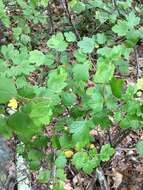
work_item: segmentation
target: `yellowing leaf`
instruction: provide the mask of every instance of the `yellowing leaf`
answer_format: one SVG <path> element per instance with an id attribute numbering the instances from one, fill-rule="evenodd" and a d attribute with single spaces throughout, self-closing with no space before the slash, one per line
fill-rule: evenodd
<path id="1" fill-rule="evenodd" d="M 16 109 L 18 107 L 18 103 L 16 99 L 14 99 L 14 98 L 10 100 L 8 104 L 8 107 L 13 108 L 11 109 Z"/>
<path id="2" fill-rule="evenodd" d="M 97 45 L 96 43 L 95 48 L 98 49 L 99 47 L 98 43 Z"/>
<path id="3" fill-rule="evenodd" d="M 90 147 L 91 149 L 96 147 L 95 146 L 94 144 L 90 144 Z"/>
<path id="4" fill-rule="evenodd" d="M 118 189 L 118 188 L 122 182 L 123 176 L 122 174 L 118 172 L 113 168 L 113 182 L 114 180 L 113 188 Z"/>
<path id="5" fill-rule="evenodd" d="M 66 158 L 71 158 L 73 155 L 74 154 L 72 150 L 68 150 L 64 152 Z"/>
<path id="6" fill-rule="evenodd" d="M 64 130 L 67 131 L 68 129 L 67 125 L 66 127 L 65 125 Z"/>

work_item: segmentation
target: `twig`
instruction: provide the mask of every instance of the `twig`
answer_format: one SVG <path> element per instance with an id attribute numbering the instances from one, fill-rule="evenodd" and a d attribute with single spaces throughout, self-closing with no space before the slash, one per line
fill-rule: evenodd
<path id="1" fill-rule="evenodd" d="M 86 190 L 93 190 L 94 188 L 94 186 L 97 180 L 97 174 L 95 172 L 95 175 L 92 179 L 90 183 L 87 185 Z"/>
<path id="2" fill-rule="evenodd" d="M 96 170 L 96 175 L 97 173 L 98 180 L 100 184 L 101 190 L 110 190 L 110 188 L 108 184 L 103 171 L 101 167 L 98 167 Z"/>
<path id="3" fill-rule="evenodd" d="M 96 65 L 94 60 L 91 54 L 88 55 L 88 56 L 92 64 L 92 65 L 95 73 L 96 69 L 95 65 Z"/>
<path id="4" fill-rule="evenodd" d="M 110 129 L 107 131 L 108 136 L 108 140 L 111 146 L 112 146 L 112 139 Z"/>
<path id="5" fill-rule="evenodd" d="M 139 78 L 139 69 L 140 71 L 139 62 L 139 58 L 137 48 L 136 46 L 134 51 L 135 51 L 136 67 L 136 80 L 140 79 Z"/>
<path id="6" fill-rule="evenodd" d="M 71 25 L 78 40 L 80 40 L 80 36 L 76 28 L 74 23 L 73 22 L 69 9 L 68 3 L 67 0 L 61 0 L 63 7 L 66 13 L 68 18 Z"/>
<path id="7" fill-rule="evenodd" d="M 52 184 L 55 184 L 56 170 L 55 162 L 56 156 L 56 151 L 57 150 L 53 149 L 52 154 L 52 158 L 51 171 L 50 177 L 48 181 L 48 185 L 49 187 L 52 181 Z"/>
<path id="8" fill-rule="evenodd" d="M 113 4 L 113 5 L 117 11 L 120 16 L 121 14 L 119 10 L 118 7 L 116 0 L 112 0 Z"/>
<path id="9" fill-rule="evenodd" d="M 52 16 L 51 5 L 50 7 L 50 2 L 49 0 L 48 7 L 48 13 L 51 25 L 51 29 L 50 33 L 53 34 L 51 33 L 55 33 L 53 20 Z"/>
<path id="10" fill-rule="evenodd" d="M 74 177 L 75 175 L 75 174 L 73 170 L 71 169 L 71 165 L 69 163 L 68 168 L 69 170 Z"/>
<path id="11" fill-rule="evenodd" d="M 14 183 L 16 184 L 13 185 L 16 185 L 25 180 L 25 178 L 26 180 L 28 176 L 25 177 Z"/>

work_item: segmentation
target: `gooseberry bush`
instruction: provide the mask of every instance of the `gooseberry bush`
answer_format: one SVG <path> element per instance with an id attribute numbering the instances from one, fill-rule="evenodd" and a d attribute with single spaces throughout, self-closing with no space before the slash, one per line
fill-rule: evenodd
<path id="1" fill-rule="evenodd" d="M 131 0 L 110 1 L 94 0 L 85 1 L 73 0 L 69 1 L 29 0 L 30 1 L 20 0 L 11 1 L 5 0 L 0 0 L 0 17 L 2 34 L 5 44 L 1 39 L 0 58 L 0 132 L 6 139 L 16 135 L 18 143 L 17 148 L 17 152 L 25 158 L 31 170 L 39 171 L 38 181 L 42 183 L 47 183 L 53 179 L 53 189 L 63 189 L 60 182 L 66 180 L 65 166 L 71 164 L 77 171 L 81 171 L 90 174 L 105 162 L 111 159 L 115 152 L 115 144 L 111 142 L 105 142 L 96 147 L 95 137 L 90 133 L 98 128 L 102 131 L 103 135 L 107 134 L 113 126 L 119 128 L 122 132 L 140 129 L 143 127 L 143 103 L 142 98 L 143 82 L 143 78 L 137 78 L 134 83 L 127 83 L 129 57 L 143 37 L 143 28 L 142 24 L 143 10 L 142 4 Z M 47 160 L 47 165 L 46 169 L 42 167 L 42 160 Z M 48 136 L 45 131 L 48 127 L 52 130 Z M 137 147 L 140 151 L 143 143 L 139 142 Z M 50 146 L 50 150 L 46 151 L 48 145 Z"/>

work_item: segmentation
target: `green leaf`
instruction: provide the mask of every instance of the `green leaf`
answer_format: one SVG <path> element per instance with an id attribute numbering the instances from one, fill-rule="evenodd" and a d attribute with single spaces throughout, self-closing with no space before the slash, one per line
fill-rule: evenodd
<path id="1" fill-rule="evenodd" d="M 105 5 L 106 4 L 102 2 L 104 1 L 98 0 L 94 1 L 96 0 L 89 0 L 89 4 L 90 4 L 92 8 L 103 8 Z"/>
<path id="2" fill-rule="evenodd" d="M 124 83 L 124 80 L 122 79 L 118 79 L 114 77 L 113 77 L 111 81 L 110 82 L 111 87 L 113 95 L 117 97 L 118 98 L 120 98 L 122 95 Z"/>
<path id="3" fill-rule="evenodd" d="M 7 123 L 11 130 L 17 134 L 21 141 L 25 142 L 26 143 L 30 141 L 33 135 L 39 132 L 39 129 L 35 128 L 35 126 L 33 122 L 30 117 L 26 114 L 22 112 L 16 112 L 15 114 L 11 115 L 8 119 Z"/>
<path id="4" fill-rule="evenodd" d="M 37 181 L 40 183 L 48 183 L 50 176 L 50 171 L 48 170 L 41 170 L 38 175 L 37 177 Z"/>
<path id="5" fill-rule="evenodd" d="M 73 0 L 69 1 L 69 6 L 72 8 L 78 1 L 79 0 Z"/>
<path id="6" fill-rule="evenodd" d="M 40 100 L 30 102 L 30 103 L 24 106 L 23 111 L 28 114 L 29 118 L 31 118 L 31 119 L 35 125 L 36 126 L 40 127 L 45 124 L 49 124 L 50 120 L 51 120 L 52 112 L 51 105 L 49 101 L 50 100 L 42 99 L 38 99 Z"/>
<path id="7" fill-rule="evenodd" d="M 31 41 L 31 40 L 30 36 L 26 35 L 27 34 L 22 34 L 20 40 L 21 38 L 21 43 L 22 41 L 24 45 L 25 43 L 25 45 Z"/>
<path id="8" fill-rule="evenodd" d="M 55 35 L 54 35 L 48 40 L 47 45 L 49 48 L 56 49 L 56 50 L 61 52 L 66 50 L 68 45 L 67 42 L 65 42 L 63 34 L 60 32 L 59 32 Z"/>
<path id="9" fill-rule="evenodd" d="M 30 161 L 34 161 L 42 159 L 42 157 L 43 155 L 41 151 L 35 150 L 33 149 L 29 151 L 28 154 L 28 160 Z"/>
<path id="10" fill-rule="evenodd" d="M 1 49 L 1 53 L 3 54 L 6 59 L 13 60 L 14 57 L 19 55 L 19 53 L 16 49 L 15 51 L 13 44 L 9 44 L 6 46 L 7 45 L 3 45 Z"/>
<path id="11" fill-rule="evenodd" d="M 95 168 L 100 164 L 100 160 L 98 155 L 94 156 L 94 158 L 90 160 L 89 160 L 85 163 L 83 167 L 83 171 L 87 173 L 88 174 L 90 174 L 93 170 Z"/>
<path id="12" fill-rule="evenodd" d="M 128 23 L 129 28 L 132 28 L 139 24 L 140 20 L 140 18 L 136 16 L 134 12 L 130 12 L 128 16 L 127 15 L 126 19 Z"/>
<path id="13" fill-rule="evenodd" d="M 65 36 L 67 41 L 70 42 L 75 42 L 76 41 L 76 37 L 74 33 L 70 31 L 71 32 L 65 32 L 64 35 Z"/>
<path id="14" fill-rule="evenodd" d="M 114 120 L 117 124 L 118 123 L 121 121 L 122 117 L 122 113 L 120 112 L 115 112 L 114 115 Z"/>
<path id="15" fill-rule="evenodd" d="M 53 105 L 55 105 L 59 104 L 61 100 L 60 101 L 60 96 L 59 96 L 61 92 L 61 88 L 58 86 L 59 90 L 58 88 L 58 91 L 50 89 L 52 88 L 41 89 L 40 95 L 37 91 L 37 93 L 41 96 L 45 96 L 50 102 L 52 102 Z"/>
<path id="16" fill-rule="evenodd" d="M 16 87 L 15 86 L 12 80 L 10 79 L 8 79 L 4 77 L 0 77 L 0 103 L 5 103 L 11 99 L 16 97 L 17 95 Z"/>
<path id="17" fill-rule="evenodd" d="M 86 130 L 87 127 L 86 126 L 87 121 L 77 121 L 73 122 L 70 126 L 70 132 L 74 134 L 78 133 L 76 134 L 78 134 L 83 131 Z"/>
<path id="18" fill-rule="evenodd" d="M 36 63 L 37 66 L 43 65 L 45 61 L 45 55 L 40 51 L 38 50 L 34 50 L 30 52 L 29 62 L 32 63 Z"/>
<path id="19" fill-rule="evenodd" d="M 129 29 L 128 22 L 124 20 L 121 21 L 119 20 L 116 25 L 112 27 L 112 31 L 116 33 L 120 36 L 126 36 L 128 32 Z"/>
<path id="20" fill-rule="evenodd" d="M 84 3 L 80 1 L 76 1 L 78 2 L 73 6 L 72 7 L 73 11 L 79 14 L 85 10 L 85 8 L 86 8 Z"/>
<path id="21" fill-rule="evenodd" d="M 9 27 L 10 23 L 9 17 L 6 15 L 6 9 L 4 4 L 2 0 L 0 0 L 0 19 L 6 27 Z"/>
<path id="22" fill-rule="evenodd" d="M 16 79 L 16 84 L 17 88 L 22 88 L 26 86 L 27 86 L 27 82 L 25 77 L 23 76 L 19 77 Z"/>
<path id="23" fill-rule="evenodd" d="M 55 135 L 54 137 L 54 134 L 51 138 L 52 147 L 55 148 L 59 148 L 60 146 L 59 138 Z"/>
<path id="24" fill-rule="evenodd" d="M 49 0 L 41 0 L 40 3 L 42 6 L 47 7 L 49 2 Z"/>
<path id="25" fill-rule="evenodd" d="M 22 33 L 22 28 L 18 27 L 14 27 L 16 28 L 12 28 L 14 38 L 17 40 L 19 40 L 19 38 Z"/>
<path id="26" fill-rule="evenodd" d="M 137 84 L 137 90 L 143 90 L 143 78 L 139 78 L 141 79 L 138 79 Z"/>
<path id="27" fill-rule="evenodd" d="M 63 186 L 63 184 L 59 183 L 57 183 L 53 188 L 53 190 L 65 190 Z"/>
<path id="28" fill-rule="evenodd" d="M 41 165 L 41 164 L 40 160 L 33 160 L 35 161 L 30 161 L 28 162 L 30 169 L 35 171 L 40 169 Z"/>
<path id="29" fill-rule="evenodd" d="M 64 148 L 62 149 L 67 148 L 71 148 L 72 146 L 72 138 L 70 134 L 63 134 L 59 139 L 61 148 Z"/>
<path id="30" fill-rule="evenodd" d="M 91 174 L 93 170 L 92 163 L 91 159 L 90 161 L 89 159 L 83 167 L 83 171 L 88 174 Z"/>
<path id="31" fill-rule="evenodd" d="M 85 63 L 83 62 L 87 61 L 87 55 L 80 50 L 76 50 L 78 51 L 75 51 L 74 56 L 75 57 L 77 62 L 81 63 Z"/>
<path id="32" fill-rule="evenodd" d="M 106 12 L 99 10 L 97 10 L 96 13 L 96 19 L 100 21 L 101 24 L 105 23 L 109 18 L 109 14 Z"/>
<path id="33" fill-rule="evenodd" d="M 96 36 L 97 39 L 97 43 L 100 44 L 106 44 L 104 43 L 108 40 L 107 39 L 104 33 L 98 33 Z"/>
<path id="34" fill-rule="evenodd" d="M 115 151 L 110 145 L 111 144 L 107 144 L 103 145 L 100 151 L 100 159 L 103 161 L 108 161 L 109 160 L 111 156 L 114 156 L 112 155 L 116 152 Z"/>
<path id="35" fill-rule="evenodd" d="M 59 168 L 64 168 L 66 164 L 67 160 L 66 160 L 65 156 L 59 155 L 61 156 L 58 156 L 55 162 L 56 167 Z"/>
<path id="36" fill-rule="evenodd" d="M 105 57 L 108 57 L 108 59 L 111 55 L 112 49 L 108 47 L 104 46 L 106 47 L 100 48 L 99 49 L 98 48 L 97 53 Z M 100 61 L 102 58 L 97 59 Z"/>
<path id="37" fill-rule="evenodd" d="M 103 106 L 104 102 L 103 95 L 102 95 L 100 87 L 98 85 L 94 88 L 88 88 L 86 92 L 87 96 L 88 94 L 87 100 L 84 101 L 87 106 L 93 109 L 94 113 L 97 113 L 102 111 L 103 110 Z"/>
<path id="38" fill-rule="evenodd" d="M 4 74 L 8 69 L 8 67 L 5 62 L 4 60 L 0 59 L 0 76 Z"/>
<path id="39" fill-rule="evenodd" d="M 118 61 L 114 64 L 118 66 L 121 73 L 122 74 L 127 74 L 128 72 L 128 61 L 122 60 L 120 60 Z"/>
<path id="40" fill-rule="evenodd" d="M 48 76 L 49 78 L 47 82 L 47 83 L 49 90 L 50 90 L 55 93 L 59 93 L 63 90 L 62 89 L 66 87 L 66 85 L 67 85 L 65 81 L 66 81 L 67 77 L 67 73 L 65 69 L 61 67 L 58 67 L 60 68 L 54 70 L 50 72 Z"/>
<path id="41" fill-rule="evenodd" d="M 4 118 L 0 116 L 0 134 L 7 139 L 8 139 L 12 136 L 12 132 L 8 125 L 7 126 L 7 122 L 6 118 Z"/>
<path id="42" fill-rule="evenodd" d="M 75 166 L 77 170 L 78 168 L 78 170 L 83 168 L 86 163 L 88 160 L 89 159 L 88 156 L 87 152 L 76 152 L 78 153 L 74 154 L 72 161 L 72 162 Z"/>
<path id="43" fill-rule="evenodd" d="M 108 83 L 112 78 L 114 73 L 115 67 L 114 65 L 109 63 L 108 65 L 106 62 L 102 62 L 98 64 L 97 67 L 96 73 L 94 77 L 95 84 L 96 83 Z"/>
<path id="44" fill-rule="evenodd" d="M 72 138 L 74 143 L 78 143 L 78 146 L 83 147 L 88 143 L 89 143 L 89 127 L 87 123 L 87 121 L 77 121 L 73 122 L 70 126 L 70 133 L 74 134 L 72 136 Z"/>
<path id="45" fill-rule="evenodd" d="M 85 37 L 84 36 L 82 40 L 77 43 L 79 44 L 77 44 L 79 48 L 80 48 L 83 53 L 92 53 L 92 52 L 94 49 L 95 43 L 93 38 Z"/>
<path id="46" fill-rule="evenodd" d="M 34 91 L 34 88 L 31 86 L 28 85 L 23 87 L 19 89 L 18 90 L 18 95 L 19 95 L 24 98 L 28 98 L 31 99 L 35 97 L 36 95 Z"/>
<path id="47" fill-rule="evenodd" d="M 76 95 L 73 93 L 64 92 L 62 96 L 63 103 L 67 106 L 74 105 L 72 104 L 76 103 Z"/>
<path id="48" fill-rule="evenodd" d="M 135 85 L 130 84 L 127 89 L 125 95 L 124 93 L 123 99 L 127 101 L 131 99 L 133 99 L 134 95 L 137 91 L 137 89 Z"/>
<path id="49" fill-rule="evenodd" d="M 64 169 L 60 169 L 60 168 L 56 170 L 56 177 L 63 181 L 65 180 L 66 176 L 64 172 Z"/>
<path id="50" fill-rule="evenodd" d="M 75 80 L 80 81 L 80 80 L 87 81 L 89 78 L 89 64 L 87 63 L 83 63 L 85 64 L 75 64 L 73 67 L 73 75 Z"/>
<path id="51" fill-rule="evenodd" d="M 109 113 L 105 110 L 101 111 L 103 112 L 98 112 L 94 115 L 93 120 L 93 121 L 96 126 L 99 125 L 101 125 L 99 126 L 103 129 L 108 129 L 112 124 L 110 119 L 109 118 L 109 114 L 108 116 Z"/>
<path id="52" fill-rule="evenodd" d="M 137 150 L 141 157 L 143 157 L 143 140 L 142 140 L 138 141 L 138 143 L 136 145 Z"/>
<path id="53" fill-rule="evenodd" d="M 44 65 L 46 65 L 50 66 L 54 63 L 55 59 L 54 55 L 49 53 L 46 55 L 45 54 L 45 58 Z"/>

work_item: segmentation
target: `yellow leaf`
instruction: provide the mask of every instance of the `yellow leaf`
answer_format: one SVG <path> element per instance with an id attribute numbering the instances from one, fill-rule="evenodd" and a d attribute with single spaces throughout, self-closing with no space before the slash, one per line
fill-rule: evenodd
<path id="1" fill-rule="evenodd" d="M 72 150 L 68 150 L 64 152 L 65 157 L 67 158 L 71 158 L 73 155 L 74 154 Z"/>
<path id="2" fill-rule="evenodd" d="M 68 129 L 67 125 L 66 127 L 65 125 L 64 130 L 67 131 Z"/>
<path id="3" fill-rule="evenodd" d="M 10 100 L 8 104 L 8 108 L 9 107 L 13 109 L 16 109 L 18 107 L 18 103 L 16 99 L 14 98 Z"/>
<path id="4" fill-rule="evenodd" d="M 91 149 L 96 147 L 95 146 L 94 144 L 90 144 L 90 147 Z"/>
<path id="5" fill-rule="evenodd" d="M 95 48 L 98 49 L 99 47 L 98 43 L 97 45 L 96 43 Z"/>

